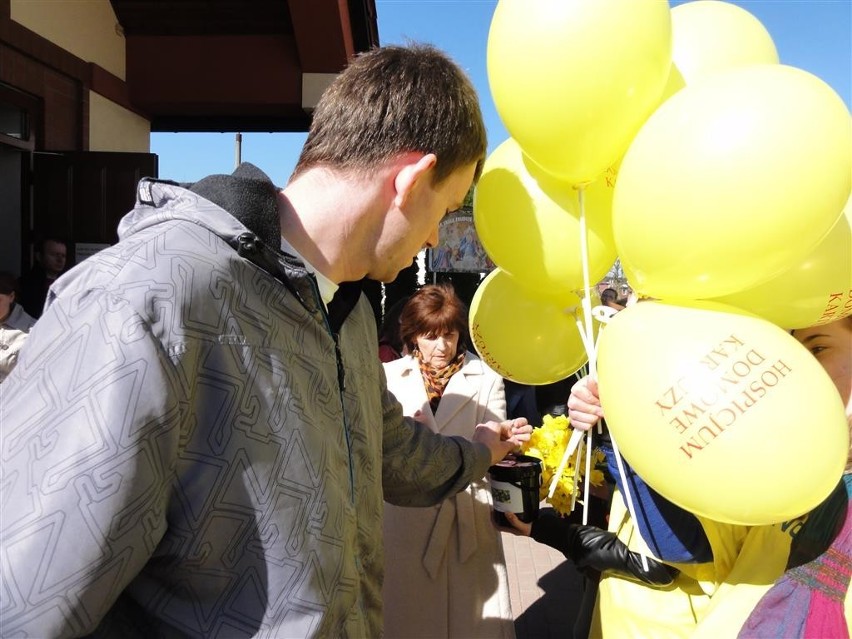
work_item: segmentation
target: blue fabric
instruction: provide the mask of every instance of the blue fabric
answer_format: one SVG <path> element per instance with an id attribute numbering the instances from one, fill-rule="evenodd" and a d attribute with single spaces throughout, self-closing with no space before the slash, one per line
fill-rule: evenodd
<path id="1" fill-rule="evenodd" d="M 648 486 L 622 457 L 623 463 L 636 516 L 636 524 L 643 539 L 656 557 L 665 561 L 679 563 L 702 563 L 712 561 L 712 553 L 709 541 L 697 517 L 688 511 L 670 502 Z M 608 470 L 626 501 L 624 486 L 618 468 L 615 454 L 611 444 L 607 441 L 600 446 L 606 456 Z"/>
<path id="2" fill-rule="evenodd" d="M 533 426 L 542 426 L 542 417 L 539 411 L 536 400 L 535 387 L 514 382 L 508 379 L 504 379 L 504 385 L 507 407 L 507 418 L 510 419 L 521 417 L 526 418 L 529 424 Z"/>

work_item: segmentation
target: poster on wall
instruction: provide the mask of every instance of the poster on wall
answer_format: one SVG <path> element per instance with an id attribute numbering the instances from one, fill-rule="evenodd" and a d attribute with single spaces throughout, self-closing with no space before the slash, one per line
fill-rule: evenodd
<path id="1" fill-rule="evenodd" d="M 103 249 L 108 248 L 112 245 L 104 243 L 75 243 L 75 263 L 79 264 L 79 263 Z"/>
<path id="2" fill-rule="evenodd" d="M 474 225 L 472 208 L 466 206 L 447 216 L 441 222 L 439 228 L 439 242 L 437 247 L 429 251 L 429 270 L 433 272 L 489 272 L 495 268 L 495 264 L 488 257 L 477 236 Z"/>

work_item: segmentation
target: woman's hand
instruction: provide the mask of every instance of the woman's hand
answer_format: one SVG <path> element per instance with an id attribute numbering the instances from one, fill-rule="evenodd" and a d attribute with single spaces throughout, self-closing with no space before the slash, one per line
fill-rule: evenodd
<path id="1" fill-rule="evenodd" d="M 504 526 L 497 526 L 502 530 L 521 536 L 530 536 L 531 532 L 532 524 L 523 522 L 512 512 L 503 512 L 504 515 L 507 521 L 511 524 L 512 528 L 508 528 Z"/>
<path id="2" fill-rule="evenodd" d="M 573 385 L 567 404 L 569 410 L 568 415 L 572 428 L 587 431 L 597 423 L 604 415 L 599 396 L 597 380 L 591 377 L 585 377 Z"/>
<path id="3" fill-rule="evenodd" d="M 517 418 L 501 423 L 507 427 L 507 439 L 515 442 L 519 448 L 524 443 L 529 441 L 533 428 L 528 422 L 526 418 Z"/>

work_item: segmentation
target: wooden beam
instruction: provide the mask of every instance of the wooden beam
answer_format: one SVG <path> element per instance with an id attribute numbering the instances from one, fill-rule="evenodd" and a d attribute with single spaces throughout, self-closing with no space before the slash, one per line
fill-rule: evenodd
<path id="1" fill-rule="evenodd" d="M 290 0 L 289 5 L 301 71 L 307 73 L 338 73 L 344 68 L 355 54 L 348 4 L 347 0 Z"/>

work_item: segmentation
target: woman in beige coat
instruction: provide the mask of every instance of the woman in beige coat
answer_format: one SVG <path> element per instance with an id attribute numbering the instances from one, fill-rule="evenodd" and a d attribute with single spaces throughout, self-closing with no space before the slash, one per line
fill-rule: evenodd
<path id="1" fill-rule="evenodd" d="M 386 571 L 383 591 L 386 638 L 514 638 L 514 630 L 505 562 L 500 534 L 491 523 L 491 495 L 483 478 L 438 506 L 427 508 L 402 508 L 385 503 L 384 540 Z M 467 310 L 449 286 L 429 285 L 420 289 L 407 303 L 400 318 L 400 334 L 409 354 L 384 365 L 388 386 L 402 404 L 404 412 L 441 434 L 469 438 L 478 422 L 507 419 L 503 379 L 464 346 L 467 329 Z"/>

